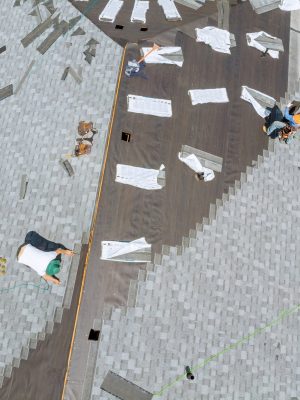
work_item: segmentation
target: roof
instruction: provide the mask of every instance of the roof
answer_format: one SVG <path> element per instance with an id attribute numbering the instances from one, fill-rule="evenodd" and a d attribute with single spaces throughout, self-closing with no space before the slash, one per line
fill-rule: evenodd
<path id="1" fill-rule="evenodd" d="M 244 3 L 230 9 L 230 31 L 236 34 L 238 45 L 232 49 L 232 55 L 217 53 L 207 46 L 184 34 L 178 34 L 176 45 L 182 47 L 184 62 L 182 69 L 176 66 L 148 64 L 144 71 L 148 79 L 128 78 L 122 72 L 118 95 L 99 206 L 94 229 L 95 235 L 91 246 L 75 338 L 65 392 L 66 400 L 75 396 L 79 399 L 89 398 L 89 394 L 98 342 L 86 341 L 90 328 L 100 329 L 104 302 L 115 305 L 126 305 L 129 279 L 136 279 L 139 265 L 100 260 L 102 240 L 132 240 L 144 236 L 152 246 L 153 254 L 161 251 L 161 245 L 180 245 L 183 237 L 204 217 L 208 217 L 210 206 L 215 207 L 216 198 L 221 198 L 223 193 L 257 157 L 269 143 L 261 131 L 262 119 L 253 109 L 252 105 L 241 99 L 241 85 L 248 85 L 272 96 L 277 99 L 285 93 L 287 85 L 287 75 L 289 31 L 289 14 L 283 14 L 276 10 L 267 18 L 254 13 L 249 3 Z M 147 191 L 114 182 L 117 163 L 158 169 L 162 162 L 166 168 L 166 187 L 157 191 Z M 178 160 L 178 153 L 184 144 L 223 158 L 222 173 L 217 173 L 212 183 L 201 185 L 195 180 L 193 172 Z M 260 56 L 257 50 L 248 46 L 245 37 L 248 27 L 254 25 L 260 30 L 264 29 L 283 39 L 286 53 L 278 60 Z M 127 112 L 127 97 L 132 94 L 172 100 L 172 118 L 163 118 Z M 188 89 L 226 87 L 230 102 L 222 104 L 207 104 L 192 106 Z M 125 61 L 138 57 L 139 45 L 126 45 Z M 121 131 L 132 133 L 130 144 L 120 140 Z M 248 69 L 249 65 L 257 67 Z"/>
<path id="2" fill-rule="evenodd" d="M 102 161 L 99 154 L 104 148 L 122 52 L 122 48 L 97 29 L 67 2 L 62 0 L 56 0 L 53 6 L 59 10 L 48 9 L 39 2 L 39 10 L 43 20 L 55 19 L 53 26 L 55 33 L 50 35 L 52 28 L 46 30 L 25 47 L 19 42 L 40 24 L 36 9 L 33 13 L 30 1 L 20 5 L 7 2 L 1 9 L 1 44 L 8 48 L 1 54 L 0 79 L 0 88 L 13 84 L 13 95 L 0 101 L 1 141 L 3 149 L 0 160 L 1 179 L 0 236 L 0 256 L 7 258 L 7 274 L 0 278 L 0 382 L 4 376 L 10 376 L 12 366 L 18 366 L 21 358 L 26 358 L 30 347 L 36 346 L 36 340 L 44 337 L 45 331 L 51 332 L 55 320 L 60 321 L 61 308 L 69 303 L 75 278 L 70 273 L 70 259 L 64 259 L 60 287 L 51 285 L 48 292 L 33 286 L 22 285 L 30 282 L 40 286 L 38 275 L 16 262 L 16 251 L 28 231 L 35 230 L 51 240 L 63 243 L 71 248 L 81 242 L 84 232 L 89 232 Z M 61 157 L 73 150 L 78 126 L 80 120 L 92 120 L 99 132 L 95 138 L 92 152 L 89 156 L 70 160 L 75 173 L 71 178 L 60 164 Z M 97 40 L 95 56 L 89 64 L 84 53 Z M 68 29 L 62 37 L 57 30 L 57 24 L 65 19 Z M 66 67 L 71 67 L 73 73 L 62 79 Z M 74 259 L 75 274 L 78 260 Z"/>
<path id="3" fill-rule="evenodd" d="M 138 280 L 135 307 L 129 307 L 125 312 L 118 308 L 113 311 L 110 320 L 103 322 L 92 393 L 93 400 L 115 399 L 99 388 L 106 374 L 110 370 L 148 391 L 159 394 L 162 399 L 198 399 L 204 396 L 208 399 L 236 398 L 240 395 L 245 399 L 259 398 L 264 399 L 271 398 L 275 392 L 278 399 L 296 396 L 300 388 L 299 358 L 296 349 L 299 345 L 299 301 L 298 290 L 300 282 L 299 262 L 300 252 L 297 243 L 299 232 L 300 143 L 296 139 L 290 147 L 276 142 L 274 151 L 266 152 L 255 167 L 247 169 L 242 182 L 236 184 L 235 190 L 217 208 L 215 218 L 211 217 L 211 223 L 196 230 L 196 237 L 189 240 L 189 244 L 180 251 L 173 247 L 152 266 L 149 265 L 145 281 Z M 182 377 L 186 364 L 194 368 L 195 380 L 191 382 Z M 295 310 L 292 314 L 276 321 L 281 312 Z M 238 341 L 250 335 L 248 340 Z"/>

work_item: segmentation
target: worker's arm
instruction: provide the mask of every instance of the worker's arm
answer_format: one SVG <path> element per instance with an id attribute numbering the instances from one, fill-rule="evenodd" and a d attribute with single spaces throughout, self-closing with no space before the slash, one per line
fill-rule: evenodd
<path id="1" fill-rule="evenodd" d="M 60 254 L 68 255 L 69 256 L 73 256 L 74 254 L 75 253 L 71 250 L 65 249 L 59 249 L 61 248 L 58 249 L 54 252 L 57 252 L 55 253 L 59 255 Z"/>
<path id="2" fill-rule="evenodd" d="M 287 105 L 284 112 L 284 117 L 289 120 L 290 120 L 292 116 L 290 115 L 292 114 L 289 114 L 290 105 L 291 104 Z"/>
<path id="3" fill-rule="evenodd" d="M 294 120 L 293 117 L 294 116 L 290 114 L 289 111 L 292 104 L 290 102 L 285 109 L 284 116 L 285 119 L 288 120 L 290 125 L 293 126 L 297 126 L 297 125 Z"/>
<path id="4" fill-rule="evenodd" d="M 41 277 L 44 279 L 48 282 L 51 282 L 57 285 L 60 285 L 60 281 L 59 279 L 55 279 L 55 278 L 47 274 L 45 274 Z"/>

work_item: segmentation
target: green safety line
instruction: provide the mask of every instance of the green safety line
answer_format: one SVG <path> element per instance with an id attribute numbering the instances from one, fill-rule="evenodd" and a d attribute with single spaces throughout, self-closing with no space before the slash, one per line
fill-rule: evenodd
<path id="1" fill-rule="evenodd" d="M 279 314 L 279 316 L 268 324 L 261 328 L 256 329 L 254 332 L 242 338 L 235 343 L 225 348 L 219 352 L 207 358 L 201 363 L 191 368 L 191 372 L 195 372 L 200 369 L 206 366 L 207 364 L 216 359 L 220 356 L 236 348 L 241 344 L 245 343 L 251 338 L 255 337 L 269 328 L 276 325 L 288 316 L 293 314 L 300 310 L 300 304 L 290 309 L 281 311 Z M 170 383 L 162 387 L 160 391 L 154 393 L 154 396 L 161 396 L 165 392 L 171 388 L 177 383 L 185 379 L 187 374 L 180 375 Z"/>
<path id="2" fill-rule="evenodd" d="M 45 291 L 49 290 L 49 283 L 48 285 L 47 281 L 45 285 L 42 285 L 42 283 L 38 284 L 36 284 L 28 282 L 29 283 L 16 284 L 12 287 L 8 288 L 0 288 L 0 294 L 7 292 L 9 292 L 18 288 L 23 287 L 27 287 L 31 286 L 35 288 L 41 289 L 41 290 Z"/>

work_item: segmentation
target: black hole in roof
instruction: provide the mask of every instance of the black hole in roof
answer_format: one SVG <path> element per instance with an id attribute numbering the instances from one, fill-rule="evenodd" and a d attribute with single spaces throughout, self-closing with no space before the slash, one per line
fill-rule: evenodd
<path id="1" fill-rule="evenodd" d="M 125 27 L 122 25 L 117 25 L 119 24 L 115 25 L 115 29 L 120 29 L 121 30 Z"/>
<path id="2" fill-rule="evenodd" d="M 98 330 L 91 329 L 89 335 L 88 340 L 98 341 L 100 333 L 100 331 Z"/>
<path id="3" fill-rule="evenodd" d="M 121 140 L 128 142 L 130 142 L 131 138 L 131 134 L 126 132 L 122 132 L 121 136 Z"/>
<path id="4" fill-rule="evenodd" d="M 143 27 L 139 29 L 141 30 L 139 31 L 144 31 L 142 32 L 147 31 L 148 31 L 148 28 L 144 27 Z"/>

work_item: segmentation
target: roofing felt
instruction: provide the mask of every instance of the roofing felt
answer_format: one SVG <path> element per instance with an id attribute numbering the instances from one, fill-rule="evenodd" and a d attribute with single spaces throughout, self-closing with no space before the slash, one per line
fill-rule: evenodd
<path id="1" fill-rule="evenodd" d="M 99 21 L 99 15 L 105 7 L 108 1 L 100 2 L 95 2 L 91 1 L 88 5 L 84 2 L 71 0 L 72 4 L 92 21 L 99 28 L 117 42 L 124 45 L 128 42 L 137 42 L 148 39 L 161 33 L 177 27 L 181 27 L 188 23 L 200 18 L 205 18 L 211 15 L 217 11 L 217 7 L 215 1 L 208 1 L 201 7 L 197 10 L 192 9 L 177 3 L 176 6 L 182 18 L 182 21 L 167 21 L 162 8 L 156 1 L 151 1 L 146 16 L 146 24 L 134 23 L 130 22 L 131 13 L 134 5 L 134 0 L 126 0 L 113 23 Z"/>
<path id="2" fill-rule="evenodd" d="M 87 343 L 86 338 L 90 327 L 99 328 L 105 301 L 110 305 L 126 305 L 129 280 L 136 279 L 138 267 L 132 265 L 101 261 L 101 240 L 132 240 L 145 235 L 148 242 L 152 243 L 155 252 L 160 253 L 162 244 L 180 245 L 183 237 L 204 217 L 209 217 L 210 202 L 214 211 L 216 199 L 240 178 L 240 173 L 267 148 L 267 141 L 261 130 L 263 120 L 256 114 L 251 105 L 240 99 L 241 85 L 245 83 L 277 98 L 285 94 L 287 84 L 289 24 L 289 15 L 274 10 L 267 18 L 254 13 L 248 2 L 231 8 L 230 30 L 236 35 L 238 46 L 232 49 L 232 56 L 213 52 L 208 46 L 198 43 L 188 35 L 177 34 L 177 45 L 182 47 L 184 58 L 183 68 L 167 65 L 146 65 L 145 72 L 149 79 L 133 78 L 123 78 L 121 83 L 105 172 L 93 243 L 91 250 L 83 298 L 81 306 L 65 399 L 74 398 L 89 398 L 87 394 L 97 353 L 94 344 Z M 162 162 L 166 165 L 166 187 L 154 193 L 144 191 L 115 183 L 116 164 L 121 162 L 132 165 L 155 168 Z M 222 174 L 217 173 L 214 181 L 202 185 L 197 183 L 192 173 L 176 157 L 183 143 L 223 158 Z M 128 113 L 126 97 L 133 93 L 142 96 L 172 98 L 174 117 L 164 119 L 151 116 Z M 259 30 L 264 28 L 283 39 L 286 53 L 276 61 L 261 57 L 257 50 L 247 47 L 246 36 L 250 25 Z M 187 91 L 192 88 L 228 87 L 230 102 L 226 104 L 192 106 Z M 125 63 L 139 54 L 138 46 L 127 45 Z M 127 143 L 121 140 L 122 131 L 131 133 L 131 142 Z M 130 290 L 128 303 L 133 304 L 135 297 Z M 113 349 L 116 357 L 121 347 L 121 342 Z M 142 277 L 146 271 L 140 271 Z M 135 287 L 134 281 L 129 287 Z"/>
<path id="3" fill-rule="evenodd" d="M 122 49 L 85 19 L 78 21 L 63 37 L 59 37 L 42 56 L 36 49 L 52 32 L 52 27 L 43 32 L 25 48 L 21 43 L 22 39 L 36 27 L 37 19 L 29 14 L 33 8 L 30 1 L 14 7 L 9 1 L 1 6 L 0 26 L 1 37 L 8 50 L 1 55 L 0 74 L 0 89 L 11 84 L 18 90 L 9 97 L 1 100 L 0 114 L 1 126 L 1 142 L 4 149 L 0 161 L 1 178 L 0 237 L 0 255 L 7 258 L 7 274 L 0 279 L 0 382 L 11 374 L 11 366 L 18 366 L 21 358 L 26 359 L 30 346 L 34 347 L 39 339 L 44 338 L 46 329 L 50 333 L 55 320 L 60 321 L 61 308 L 67 304 L 72 296 L 72 282 L 70 270 L 70 259 L 64 258 L 60 287 L 51 285 L 48 291 L 25 285 L 30 282 L 40 286 L 39 276 L 16 262 L 16 251 L 28 231 L 35 230 L 44 236 L 73 248 L 75 243 L 80 244 L 84 232 L 89 232 L 102 161 L 97 154 L 104 148 Z M 76 174 L 71 179 L 58 161 L 73 150 L 79 120 L 92 120 L 99 132 L 95 138 L 92 152 L 89 156 L 77 159 L 69 159 Z M 54 2 L 59 9 L 61 19 L 68 21 L 80 14 L 64 0 Z M 93 38 L 98 42 L 97 52 L 91 65 L 84 61 L 85 44 Z M 70 74 L 65 81 L 60 80 L 66 66 L 70 66 L 77 72 L 82 70 L 82 83 L 76 82 Z M 72 37 L 72 33 L 78 25 L 85 29 L 85 35 Z M 45 7 L 40 3 L 41 11 Z"/>
<path id="4" fill-rule="evenodd" d="M 249 0 L 253 8 L 258 14 L 268 12 L 275 9 L 280 5 L 281 1 L 279 0 Z"/>

